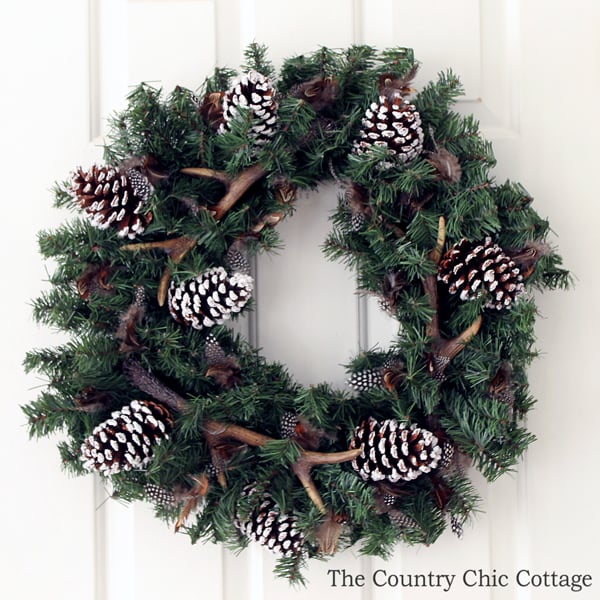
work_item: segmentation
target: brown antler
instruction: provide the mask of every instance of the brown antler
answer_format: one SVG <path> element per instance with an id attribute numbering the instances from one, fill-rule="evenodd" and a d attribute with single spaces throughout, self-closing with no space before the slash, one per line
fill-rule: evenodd
<path id="1" fill-rule="evenodd" d="M 233 178 L 223 171 L 217 171 L 212 169 L 199 167 L 200 168 L 192 167 L 182 169 L 181 173 L 197 177 L 210 178 L 214 179 L 225 185 L 226 193 L 216 205 L 210 208 L 216 221 L 223 218 L 226 214 L 241 198 L 251 185 L 258 181 L 265 176 L 267 172 L 265 168 L 259 163 L 249 167 Z"/>
<path id="2" fill-rule="evenodd" d="M 233 178 L 224 172 L 202 167 L 197 168 L 193 167 L 181 169 L 182 173 L 197 177 L 212 178 L 222 183 L 226 189 L 226 193 L 216 205 L 210 209 L 216 221 L 222 219 L 226 214 L 241 198 L 250 186 L 266 175 L 267 171 L 260 164 L 256 164 L 243 171 L 237 176 Z M 164 250 L 175 264 L 179 263 L 191 249 L 198 243 L 194 238 L 183 236 L 178 238 L 145 243 L 123 245 L 122 249 L 128 251 L 138 251 L 156 249 Z M 169 265 L 164 270 L 161 278 L 157 297 L 159 305 L 163 306 L 166 301 L 168 287 L 172 272 Z M 280 215 L 276 221 L 267 221 L 263 224 L 273 225 L 281 219 Z"/>
<path id="3" fill-rule="evenodd" d="M 311 469 L 316 465 L 331 464 L 336 464 L 352 460 L 360 453 L 360 449 L 341 452 L 326 453 L 301 450 L 299 458 L 291 467 L 302 484 L 310 499 L 324 515 L 327 511 L 319 492 L 310 474 Z M 275 439 L 237 425 L 208 420 L 204 423 L 205 435 L 210 447 L 215 447 L 224 440 L 235 440 L 251 446 L 262 447 Z M 222 486 L 224 481 L 220 480 Z"/>
<path id="4" fill-rule="evenodd" d="M 310 498 L 320 511 L 325 514 L 327 510 L 310 474 L 311 469 L 316 465 L 331 464 L 336 464 L 352 460 L 360 453 L 360 449 L 350 450 L 342 452 L 327 453 L 308 451 L 301 448 L 299 458 L 291 467 L 299 479 Z M 150 373 L 138 361 L 131 359 L 124 364 L 124 370 L 132 384 L 158 401 L 163 403 L 173 410 L 179 412 L 185 409 L 187 403 L 182 397 L 167 386 Z M 270 437 L 235 424 L 225 423 L 208 419 L 204 424 L 204 432 L 212 454 L 225 440 L 234 440 L 250 446 L 259 447 L 276 440 Z M 226 485 L 224 474 L 220 473 L 218 478 L 221 485 Z"/>
<path id="5" fill-rule="evenodd" d="M 129 244 L 122 246 L 121 250 L 132 251 L 136 251 L 156 249 L 161 249 L 169 256 L 172 262 L 176 264 L 180 262 L 191 249 L 198 243 L 194 238 L 183 236 L 181 237 L 161 241 L 133 244 Z M 164 270 L 160 282 L 157 296 L 159 305 L 164 306 L 166 300 L 169 283 L 171 276 L 171 269 L 168 264 Z"/>
<path id="6" fill-rule="evenodd" d="M 451 339 L 445 339 L 441 336 L 439 324 L 439 301 L 436 274 L 430 274 L 422 280 L 424 290 L 434 311 L 432 318 L 426 329 L 427 336 L 431 338 L 430 373 L 437 379 L 444 380 L 444 372 L 450 361 L 456 357 L 479 331 L 483 320 L 480 314 L 462 333 Z M 430 260 L 437 266 L 442 258 L 446 235 L 445 218 L 440 216 L 438 226 L 438 234 L 435 248 L 429 254 Z"/>

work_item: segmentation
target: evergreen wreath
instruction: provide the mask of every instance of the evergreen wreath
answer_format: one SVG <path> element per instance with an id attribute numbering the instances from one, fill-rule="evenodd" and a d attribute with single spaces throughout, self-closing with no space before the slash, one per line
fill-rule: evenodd
<path id="1" fill-rule="evenodd" d="M 113 118 L 104 164 L 76 169 L 70 180 L 55 186 L 56 206 L 74 209 L 79 215 L 57 229 L 39 233 L 41 254 L 56 263 L 50 289 L 33 302 L 36 320 L 71 334 L 59 347 L 30 351 L 25 368 L 43 373 L 49 381 L 37 400 L 24 407 L 32 436 L 67 433 L 59 447 L 64 467 L 77 474 L 97 471 L 120 499 L 151 501 L 158 516 L 191 536 L 243 547 L 253 539 L 280 554 L 276 572 L 298 583 L 306 560 L 358 544 L 362 553 L 387 557 L 397 541 L 431 544 L 449 524 L 459 537 L 479 503 L 466 469 L 472 463 L 490 482 L 512 468 L 534 438 L 522 421 L 533 404 L 525 370 L 534 356 L 534 290 L 567 288 L 571 278 L 547 240 L 550 225 L 532 209 L 532 199 L 518 183 L 497 184 L 489 173 L 495 162 L 490 143 L 481 137 L 476 120 L 450 110 L 463 89 L 456 75 L 448 70 L 418 92 L 410 87 L 418 66 L 411 49 L 395 48 L 379 52 L 368 46 L 322 50 L 285 60 L 277 78 L 263 46 L 252 44 L 240 73 L 220 68 L 206 80 L 199 95 L 178 86 L 168 97 L 144 83 L 131 92 L 127 109 Z M 372 348 L 347 364 L 349 389 L 337 390 L 324 383 L 305 388 L 293 381 L 283 365 L 268 361 L 225 322 L 252 308 L 253 284 L 249 256 L 278 247 L 277 222 L 292 213 L 298 192 L 333 176 L 342 189 L 324 254 L 356 270 L 359 290 L 379 297 L 382 310 L 398 321 L 399 333 L 389 348 Z"/>

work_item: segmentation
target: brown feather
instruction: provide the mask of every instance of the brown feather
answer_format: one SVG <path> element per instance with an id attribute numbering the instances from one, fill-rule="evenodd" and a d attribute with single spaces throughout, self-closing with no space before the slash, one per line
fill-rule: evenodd
<path id="1" fill-rule="evenodd" d="M 239 364 L 234 357 L 228 356 L 219 361 L 214 364 L 210 365 L 205 374 L 215 380 L 216 383 L 225 389 L 230 389 L 242 383 L 241 370 Z"/>
<path id="2" fill-rule="evenodd" d="M 216 383 L 225 389 L 231 389 L 241 384 L 242 378 L 240 365 L 235 356 L 227 355 L 214 336 L 210 336 L 210 341 L 205 348 L 205 356 L 208 366 L 205 375 L 214 379 Z"/>
<path id="3" fill-rule="evenodd" d="M 143 298 L 143 288 L 138 288 L 138 293 L 136 293 L 136 300 L 121 317 L 119 326 L 115 334 L 116 338 L 121 340 L 121 344 L 119 348 L 119 352 L 124 353 L 145 350 L 146 348 L 141 342 L 138 335 L 137 328 L 144 318 L 146 310 Z"/>
<path id="4" fill-rule="evenodd" d="M 341 535 L 342 534 L 344 525 L 348 520 L 345 515 L 336 515 L 329 512 L 326 518 L 317 528 L 316 533 L 316 537 L 318 544 L 318 553 L 324 555 L 332 555 L 337 552 Z"/>
<path id="5" fill-rule="evenodd" d="M 440 179 L 454 183 L 460 181 L 462 174 L 462 169 L 456 156 L 444 148 L 437 148 L 436 151 L 430 153 L 428 161 L 437 171 Z"/>
<path id="6" fill-rule="evenodd" d="M 201 499 L 205 497 L 210 488 L 209 480 L 205 473 L 199 476 L 191 476 L 195 484 L 191 489 L 174 491 L 175 496 L 178 501 L 186 501 L 178 517 L 175 527 L 175 532 L 178 532 L 189 516 L 197 507 Z"/>
<path id="7" fill-rule="evenodd" d="M 363 187 L 358 184 L 351 182 L 350 186 L 345 190 L 344 197 L 352 215 L 362 215 L 368 220 L 372 217 L 373 211 L 369 203 L 369 192 Z"/>
<path id="8" fill-rule="evenodd" d="M 382 74 L 379 79 L 379 88 L 380 94 L 385 96 L 390 99 L 395 97 L 408 95 L 416 91 L 410 85 L 418 72 L 419 64 L 415 63 L 407 73 L 400 77 L 391 72 Z"/>
<path id="9" fill-rule="evenodd" d="M 332 106 L 336 99 L 339 89 L 339 85 L 336 78 L 328 76 L 318 76 L 291 89 L 291 95 L 300 99 L 310 104 L 314 110 L 318 112 Z"/>
<path id="10" fill-rule="evenodd" d="M 217 130 L 224 121 L 223 112 L 223 106 L 222 101 L 225 94 L 224 92 L 214 92 L 212 93 L 206 94 L 200 107 L 199 110 L 206 123 L 213 129 Z"/>
<path id="11" fill-rule="evenodd" d="M 295 201 L 297 196 L 297 186 L 283 177 L 277 177 L 274 182 L 274 187 L 275 197 L 278 203 L 283 204 L 289 204 Z"/>
<path id="12" fill-rule="evenodd" d="M 105 410 L 111 405 L 114 399 L 110 393 L 103 391 L 101 391 L 91 387 L 86 387 L 74 401 L 79 410 L 90 413 Z"/>
<path id="13" fill-rule="evenodd" d="M 553 252 L 551 246 L 544 242 L 534 241 L 529 241 L 524 247 L 517 249 L 509 249 L 506 252 L 520 270 L 522 275 L 525 279 L 531 276 L 539 260 L 544 256 L 550 255 Z"/>
<path id="14" fill-rule="evenodd" d="M 512 380 L 512 366 L 505 360 L 501 365 L 491 382 L 489 388 L 489 394 L 493 399 L 508 405 L 512 414 L 513 406 L 514 408 L 515 398 Z"/>
<path id="15" fill-rule="evenodd" d="M 122 163 L 122 168 L 126 170 L 133 168 L 139 169 L 142 173 L 150 182 L 153 186 L 157 187 L 169 177 L 169 173 L 165 169 L 161 167 L 156 157 L 150 155 L 146 155 L 142 157 L 131 157 Z"/>
<path id="16" fill-rule="evenodd" d="M 320 446 L 322 440 L 326 438 L 327 434 L 322 430 L 314 426 L 305 418 L 301 416 L 298 416 L 298 421 L 295 428 L 293 438 L 300 446 L 306 450 L 316 451 Z"/>
<path id="17" fill-rule="evenodd" d="M 82 275 L 77 279 L 76 284 L 77 290 L 79 294 L 84 300 L 88 300 L 91 294 L 102 296 L 111 295 L 114 291 L 114 286 L 109 282 L 114 270 L 107 265 L 88 265 Z"/>
<path id="18" fill-rule="evenodd" d="M 407 285 L 408 281 L 405 273 L 398 271 L 391 271 L 385 275 L 381 286 L 383 303 L 390 313 L 395 313 L 398 302 L 401 294 Z"/>
<path id="19" fill-rule="evenodd" d="M 430 479 L 433 485 L 432 492 L 436 504 L 440 510 L 444 509 L 454 494 L 454 490 L 444 481 L 444 479 L 436 475 L 431 475 Z"/>

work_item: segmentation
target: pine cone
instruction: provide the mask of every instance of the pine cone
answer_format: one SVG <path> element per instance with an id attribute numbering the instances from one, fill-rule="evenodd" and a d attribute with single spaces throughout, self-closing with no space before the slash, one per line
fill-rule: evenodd
<path id="1" fill-rule="evenodd" d="M 301 551 L 304 540 L 304 534 L 297 529 L 297 518 L 291 513 L 281 514 L 280 510 L 270 494 L 265 493 L 262 497 L 260 502 L 245 520 L 236 513 L 234 525 L 242 534 L 268 548 L 273 552 L 288 557 L 293 556 Z M 246 497 L 256 493 L 256 489 L 251 486 L 245 486 L 242 496 Z"/>
<path id="2" fill-rule="evenodd" d="M 126 237 L 133 239 L 136 235 L 141 234 L 152 220 L 152 213 L 140 214 L 149 201 L 153 188 L 149 181 L 139 170 L 132 168 L 122 171 L 112 167 L 95 165 L 87 172 L 80 168 L 73 174 L 71 190 L 80 207 L 85 210 L 87 216 L 93 225 L 101 229 L 105 229 L 112 226 L 117 228 L 119 237 Z"/>
<path id="3" fill-rule="evenodd" d="M 111 475 L 123 471 L 129 471 L 133 469 L 144 469 L 151 461 L 153 454 L 153 447 L 169 437 L 173 427 L 173 420 L 167 408 L 157 403 L 147 400 L 135 400 L 112 413 L 110 418 L 96 426 L 91 434 L 81 445 L 81 460 L 85 469 L 98 471 L 104 475 Z"/>
<path id="4" fill-rule="evenodd" d="M 275 126 L 277 119 L 277 103 L 275 99 L 275 90 L 267 77 L 255 71 L 250 71 L 249 73 L 242 75 L 234 80 L 230 88 L 223 97 L 223 116 L 224 122 L 220 125 L 219 132 L 223 133 L 229 130 L 231 121 L 240 117 L 239 108 L 249 110 L 254 121 L 250 128 L 248 135 L 258 147 L 268 142 L 275 132 Z"/>
<path id="5" fill-rule="evenodd" d="M 378 102 L 373 102 L 367 110 L 362 120 L 362 128 L 359 135 L 359 139 L 354 142 L 353 151 L 356 155 L 362 155 L 370 153 L 375 148 L 385 148 L 390 161 L 382 161 L 381 168 L 389 168 L 398 163 L 402 164 L 411 161 L 421 154 L 423 147 L 424 134 L 421 125 L 420 115 L 415 106 L 403 98 L 401 94 L 382 95 L 379 96 Z"/>
<path id="6" fill-rule="evenodd" d="M 465 301 L 474 299 L 487 292 L 489 298 L 485 304 L 486 308 L 494 308 L 498 310 L 509 308 L 524 290 L 521 272 L 514 262 L 497 244 L 493 243 L 490 237 L 486 237 L 482 242 L 470 242 L 464 238 L 447 251 L 440 262 L 438 270 L 438 280 L 442 281 L 447 284 L 450 294 L 458 293 L 461 300 Z"/>
<path id="7" fill-rule="evenodd" d="M 400 480 L 409 481 L 415 479 L 424 473 L 428 473 L 437 467 L 442 454 L 437 437 L 430 431 L 394 419 L 385 420 L 380 423 L 371 417 L 356 428 L 354 437 L 350 445 L 350 449 L 361 448 L 361 454 L 352 462 L 352 466 L 359 474 L 363 480 L 396 482 Z"/>
<path id="8" fill-rule="evenodd" d="M 183 282 L 178 285 L 172 280 L 168 292 L 168 304 L 170 312 L 175 320 L 199 330 L 221 324 L 235 313 L 239 313 L 249 300 L 253 289 L 253 278 L 238 272 L 229 277 L 224 267 L 215 267 L 196 277 Z"/>

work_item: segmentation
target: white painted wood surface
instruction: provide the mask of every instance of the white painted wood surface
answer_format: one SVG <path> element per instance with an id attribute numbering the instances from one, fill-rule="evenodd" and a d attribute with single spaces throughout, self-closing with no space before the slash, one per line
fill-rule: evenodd
<path id="1" fill-rule="evenodd" d="M 577 598 L 599 598 L 600 578 L 595 541 L 600 533 L 596 507 L 599 488 L 595 474 L 595 423 L 600 416 L 597 372 L 599 287 L 596 225 L 600 217 L 594 176 L 599 158 L 597 100 L 600 90 L 600 8 L 595 0 L 577 0 L 569 5 L 557 0 L 470 0 L 411 2 L 404 0 L 104 0 L 3 3 L 0 16 L 3 92 L 0 96 L 3 134 L 4 230 L 1 239 L 5 274 L 0 315 L 3 320 L 2 370 L 5 393 L 2 406 L 3 431 L 0 446 L 6 468 L 0 503 L 3 520 L 0 575 L 7 598 L 42 598 L 50 600 L 156 600 L 167 597 L 268 600 L 326 595 L 331 599 L 565 599 L 568 591 L 525 588 L 465 588 L 456 583 L 451 592 L 389 588 L 332 588 L 329 568 L 369 575 L 375 568 L 394 573 L 454 573 L 458 579 L 466 568 L 511 573 L 520 568 L 594 574 L 594 587 Z M 142 505 L 126 506 L 106 499 L 92 478 L 74 480 L 63 477 L 53 442 L 28 443 L 18 405 L 34 400 L 38 379 L 24 376 L 19 365 L 27 348 L 56 342 L 56 338 L 32 325 L 27 302 L 38 293 L 45 274 L 35 249 L 36 231 L 58 224 L 61 216 L 49 207 L 51 184 L 76 166 L 100 159 L 99 144 L 107 115 L 122 105 L 129 86 L 143 80 L 196 87 L 214 65 L 238 66 L 244 46 L 253 39 L 269 45 L 273 61 L 323 45 L 336 46 L 365 42 L 377 46 L 412 45 L 423 66 L 417 85 L 450 65 L 467 85 L 461 111 L 476 113 L 499 158 L 497 177 L 521 180 L 536 198 L 537 211 L 549 217 L 560 238 L 560 251 L 578 278 L 576 291 L 540 296 L 539 346 L 544 353 L 531 369 L 532 391 L 541 400 L 529 423 L 538 438 L 515 475 L 489 485 L 475 475 L 485 511 L 460 542 L 449 533 L 431 548 L 399 548 L 390 562 L 360 558 L 352 550 L 310 568 L 308 589 L 296 591 L 271 576 L 273 557 L 256 547 L 237 557 L 217 546 L 190 546 L 186 537 L 174 535 Z M 335 204 L 335 189 L 327 184 L 313 194 L 301 194 L 296 215 L 280 227 L 288 246 L 280 255 L 258 260 L 256 333 L 267 356 L 286 362 L 303 384 L 325 380 L 343 385 L 343 364 L 360 348 L 388 342 L 396 327 L 376 307 L 355 297 L 351 275 L 318 255 L 328 228 L 325 217 Z"/>

